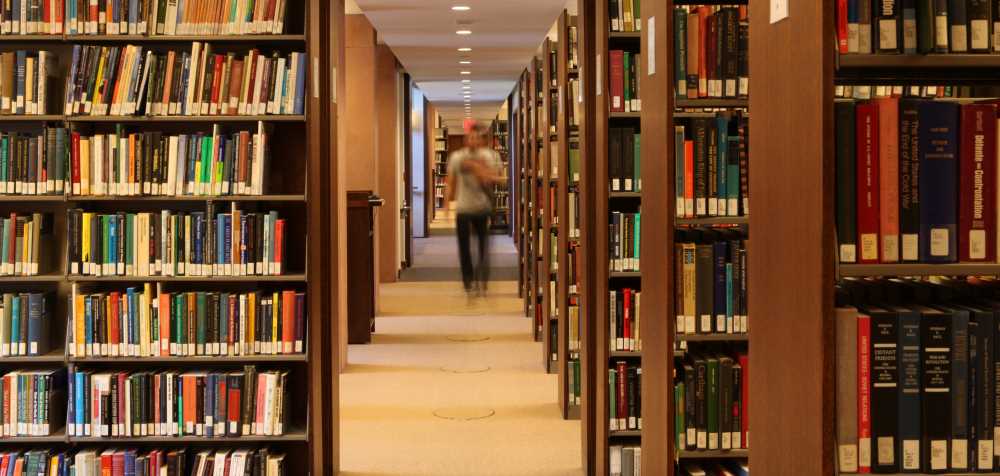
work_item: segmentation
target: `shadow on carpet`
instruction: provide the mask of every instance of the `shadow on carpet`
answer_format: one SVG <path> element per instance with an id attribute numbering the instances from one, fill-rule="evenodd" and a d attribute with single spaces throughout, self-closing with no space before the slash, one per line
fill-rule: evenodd
<path id="1" fill-rule="evenodd" d="M 461 281 L 461 272 L 460 268 L 435 267 L 415 267 L 402 270 L 399 281 L 410 282 L 445 281 Z M 514 267 L 500 267 L 491 270 L 490 279 L 495 281 L 518 280 L 518 268 Z"/>

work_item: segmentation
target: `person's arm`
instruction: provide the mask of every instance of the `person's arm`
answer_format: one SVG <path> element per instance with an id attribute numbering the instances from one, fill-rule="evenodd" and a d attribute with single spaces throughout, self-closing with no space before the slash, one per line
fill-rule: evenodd
<path id="1" fill-rule="evenodd" d="M 454 153 L 449 159 L 445 184 L 445 202 L 444 206 L 446 209 L 450 208 L 450 204 L 455 200 L 456 190 L 456 181 L 455 177 L 457 169 L 454 165 L 455 158 Z"/>
<path id="2" fill-rule="evenodd" d="M 504 181 L 503 177 L 498 174 L 494 168 L 481 159 L 477 159 L 473 160 L 467 160 L 463 162 L 463 170 L 470 173 L 474 174 L 480 183 L 487 184 L 498 184 Z"/>

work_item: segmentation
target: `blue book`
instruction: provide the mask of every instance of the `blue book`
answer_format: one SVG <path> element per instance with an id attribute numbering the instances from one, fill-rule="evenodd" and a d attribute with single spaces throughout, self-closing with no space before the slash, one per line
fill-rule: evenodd
<path id="1" fill-rule="evenodd" d="M 969 438 L 969 359 L 970 317 L 968 309 L 956 307 L 941 307 L 952 314 L 951 353 L 951 431 L 949 444 L 951 448 L 949 469 L 954 470 L 968 470 L 970 467 L 968 459 L 968 450 L 962 453 L 961 448 L 968 448 Z"/>
<path id="2" fill-rule="evenodd" d="M 16 53 L 16 93 L 15 97 L 16 101 L 16 108 L 13 108 L 16 114 L 25 114 L 25 85 L 26 63 L 26 51 L 22 50 L 18 50 Z"/>
<path id="3" fill-rule="evenodd" d="M 76 424 L 76 432 L 77 436 L 84 436 L 84 427 L 85 415 L 84 411 L 85 407 L 85 394 L 87 393 L 85 390 L 85 376 L 83 372 L 78 371 L 74 372 L 75 392 L 72 397 Z"/>
<path id="4" fill-rule="evenodd" d="M 69 401 L 67 407 L 67 418 L 68 426 L 66 429 L 67 434 L 71 436 L 76 436 L 75 430 L 76 426 L 76 405 L 74 404 L 76 383 L 75 372 L 69 372 L 69 377 L 67 380 L 67 393 Z M 71 296 L 69 300 L 73 300 Z"/>
<path id="5" fill-rule="evenodd" d="M 726 263 L 726 326 L 727 332 L 733 329 L 734 315 L 734 296 L 733 292 L 734 288 L 733 273 L 733 263 Z"/>
<path id="6" fill-rule="evenodd" d="M 216 224 L 216 231 L 215 233 L 216 243 L 215 264 L 225 264 L 225 258 L 226 254 L 225 245 L 225 214 L 221 213 L 217 215 Z M 219 271 L 221 274 L 222 270 Z"/>
<path id="7" fill-rule="evenodd" d="M 297 57 L 298 70 L 296 78 L 294 114 L 304 114 L 305 81 L 307 73 L 306 66 L 306 58 L 304 53 L 292 53 L 293 57 Z"/>
<path id="8" fill-rule="evenodd" d="M 714 283 L 713 290 L 714 292 L 713 307 L 715 318 L 715 322 L 713 331 L 717 333 L 726 333 L 726 320 L 727 304 L 726 300 L 727 282 L 726 266 L 728 246 L 727 242 L 723 241 L 716 241 L 711 245 L 713 246 L 714 268 Z"/>
<path id="9" fill-rule="evenodd" d="M 725 166 L 727 170 L 726 174 L 727 182 L 726 196 L 728 200 L 727 207 L 728 216 L 737 216 L 741 215 L 739 207 L 740 189 L 740 185 L 741 179 L 740 175 L 739 154 L 739 138 L 734 134 L 729 134 L 726 146 L 728 147 L 727 154 L 727 158 Z M 732 125 L 736 121 L 729 123 Z"/>
<path id="10" fill-rule="evenodd" d="M 12 320 L 11 325 L 11 334 L 10 338 L 11 346 L 11 355 L 18 355 L 19 344 L 21 340 L 20 333 L 21 307 L 21 300 L 20 296 L 14 296 L 12 300 L 12 307 L 11 316 Z"/>
<path id="11" fill-rule="evenodd" d="M 138 0 L 129 0 L 128 34 L 137 34 L 138 14 Z"/>
<path id="12" fill-rule="evenodd" d="M 27 293 L 28 305 L 28 334 L 27 339 L 29 355 L 38 355 L 47 352 L 47 333 L 45 332 L 48 328 L 47 322 L 49 317 L 47 306 L 47 296 L 40 293 Z"/>
<path id="13" fill-rule="evenodd" d="M 229 322 L 229 312 L 228 305 L 230 294 L 228 293 L 221 293 L 220 297 L 218 313 L 219 318 L 218 327 L 220 329 L 218 341 L 222 347 L 221 351 L 224 354 L 228 354 Z"/>
<path id="14" fill-rule="evenodd" d="M 93 342 L 92 338 L 93 334 L 93 303 L 95 298 L 91 296 L 85 297 L 84 310 L 84 328 L 85 326 L 84 335 L 85 333 L 84 340 L 88 353 L 90 353 L 91 345 Z"/>
<path id="15" fill-rule="evenodd" d="M 233 216 L 230 214 L 226 214 L 222 216 L 224 221 L 222 243 L 224 253 L 223 258 L 225 264 L 229 265 L 233 263 L 232 248 L 232 235 L 233 225 L 232 220 Z"/>
<path id="16" fill-rule="evenodd" d="M 241 231 L 240 235 L 241 239 L 240 254 L 241 259 L 241 263 L 249 263 L 248 247 L 244 245 L 248 242 L 249 224 L 248 220 L 246 219 L 246 215 L 241 215 L 240 225 Z"/>
<path id="17" fill-rule="evenodd" d="M 12 11 L 11 15 L 13 26 L 13 32 L 17 32 L 26 33 L 20 30 L 21 11 L 20 6 L 20 1 L 12 1 Z"/>
<path id="18" fill-rule="evenodd" d="M 194 242 L 192 248 L 192 255 L 190 262 L 194 264 L 204 264 L 203 257 L 203 241 L 202 239 L 204 232 L 203 212 L 195 212 L 191 214 L 191 220 L 193 228 L 192 233 Z M 189 270 L 188 274 L 192 274 Z"/>
<path id="19" fill-rule="evenodd" d="M 684 126 L 675 126 L 675 149 L 674 153 L 675 157 L 675 212 L 676 216 L 681 217 L 685 216 L 685 206 L 684 202 L 685 184 L 685 155 Z"/>
<path id="20" fill-rule="evenodd" d="M 717 210 L 719 216 L 727 216 L 728 180 L 727 174 L 728 170 L 728 118 L 721 115 L 716 117 L 716 125 L 715 129 L 718 136 L 717 143 L 717 155 L 716 178 L 718 203 Z"/>
<path id="21" fill-rule="evenodd" d="M 108 261 L 111 265 L 111 274 L 117 274 L 117 265 L 118 261 L 117 250 L 117 231 L 118 233 L 117 218 L 114 216 L 108 216 L 106 217 L 108 225 L 107 228 L 108 231 L 107 238 Z"/>
<path id="22" fill-rule="evenodd" d="M 924 101 L 919 103 L 919 160 L 920 174 L 919 178 L 920 226 L 920 259 L 925 262 L 955 262 L 957 258 L 957 249 L 958 143 L 959 104 L 940 101 Z"/>
<path id="23" fill-rule="evenodd" d="M 183 99 L 187 97 L 187 90 L 190 85 L 188 81 L 182 81 L 181 84 L 180 98 L 179 104 L 180 108 L 179 115 L 187 115 L 191 113 L 187 109 L 187 102 Z M 181 78 L 186 78 L 188 77 L 191 65 L 191 56 L 187 53 L 182 54 L 182 65 Z"/>
<path id="24" fill-rule="evenodd" d="M 206 417 L 204 423 L 204 435 L 210 437 L 214 436 L 214 422 L 209 420 L 207 416 L 214 416 L 214 395 L 216 387 L 215 378 L 215 374 L 209 373 L 205 378 L 205 386 L 203 394 L 203 413 Z"/>
<path id="25" fill-rule="evenodd" d="M 920 413 L 921 403 L 921 368 L 920 343 L 920 314 L 910 309 L 898 307 L 893 309 L 897 316 L 898 384 L 897 388 L 898 428 L 897 433 L 899 470 L 904 471 L 915 471 L 920 469 L 921 460 L 920 455 L 921 427 Z"/>
<path id="26" fill-rule="evenodd" d="M 136 476 L 136 463 L 137 455 L 136 450 L 124 450 L 124 476 Z M 135 0 L 131 0 L 134 2 Z"/>

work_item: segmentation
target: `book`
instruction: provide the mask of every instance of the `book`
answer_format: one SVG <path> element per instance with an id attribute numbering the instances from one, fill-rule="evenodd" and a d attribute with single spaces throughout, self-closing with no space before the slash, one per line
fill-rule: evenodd
<path id="1" fill-rule="evenodd" d="M 744 6 L 711 6 L 691 5 L 674 7 L 674 63 L 676 70 L 675 94 L 679 98 L 745 98 L 748 94 L 748 71 L 746 64 L 748 43 L 748 9 Z M 695 25 L 688 20 L 693 17 L 699 19 Z M 704 82 L 705 88 L 699 87 Z"/>
<path id="2" fill-rule="evenodd" d="M 674 152 L 676 191 L 675 215 L 679 218 L 692 218 L 720 216 L 747 216 L 749 200 L 748 177 L 749 160 L 748 147 L 748 116 L 742 111 L 716 113 L 716 118 L 699 117 L 679 120 L 675 127 L 676 145 Z"/>
<path id="3" fill-rule="evenodd" d="M 12 371 L 0 376 L 0 391 L 4 397 L 0 405 L 4 419 L 0 432 L 2 437 L 48 436 L 62 428 L 63 408 L 58 402 L 66 387 L 66 371 L 61 369 L 54 370 Z"/>

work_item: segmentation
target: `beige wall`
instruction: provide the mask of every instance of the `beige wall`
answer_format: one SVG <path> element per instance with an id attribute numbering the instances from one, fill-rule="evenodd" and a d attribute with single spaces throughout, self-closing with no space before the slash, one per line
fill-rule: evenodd
<path id="1" fill-rule="evenodd" d="M 346 15 L 346 96 L 343 100 L 346 104 L 346 116 L 342 126 L 346 142 L 346 163 L 350 171 L 347 177 L 347 190 L 376 190 L 377 163 L 375 159 L 376 155 L 375 113 L 376 97 L 374 85 L 376 73 L 376 37 L 375 30 L 363 14 Z"/>
<path id="2" fill-rule="evenodd" d="M 376 142 L 377 173 L 376 186 L 377 193 L 384 199 L 384 204 L 376 214 L 377 228 L 377 245 L 379 257 L 377 274 L 381 282 L 396 282 L 400 261 L 397 248 L 400 203 L 398 183 L 404 179 L 398 165 L 398 142 L 401 131 L 398 130 L 398 114 L 402 99 L 399 95 L 399 86 L 398 62 L 388 45 L 380 44 L 375 48 L 375 59 L 376 67 L 374 87 L 377 119 Z"/>

